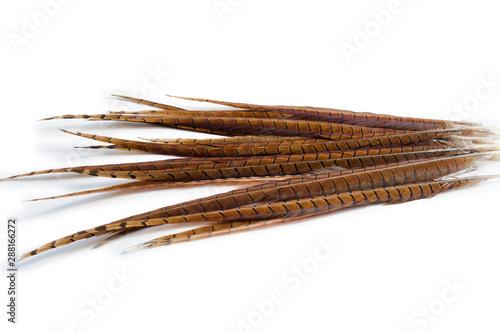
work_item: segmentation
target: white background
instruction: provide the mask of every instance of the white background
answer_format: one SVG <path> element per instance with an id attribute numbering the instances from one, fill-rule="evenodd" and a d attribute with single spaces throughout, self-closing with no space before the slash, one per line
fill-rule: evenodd
<path id="1" fill-rule="evenodd" d="M 121 137 L 193 137 L 191 133 L 144 125 L 74 121 L 37 122 L 41 118 L 57 114 L 99 113 L 111 110 L 145 109 L 112 99 L 110 93 L 137 94 L 161 102 L 203 109 L 211 107 L 167 98 L 169 94 L 258 103 L 321 106 L 420 117 L 458 119 L 500 126 L 500 58 L 498 6 L 494 1 L 401 1 L 382 28 L 371 13 L 393 8 L 388 1 L 259 1 L 255 0 L 153 1 L 70 1 L 51 8 L 52 16 L 44 23 L 43 1 L 3 1 L 0 10 L 2 59 L 0 63 L 1 105 L 0 137 L 2 142 L 0 177 L 53 167 L 153 160 L 163 157 L 115 151 L 77 150 L 72 148 L 95 143 L 59 132 L 60 128 Z M 498 182 L 493 181 L 426 200 L 399 205 L 359 208 L 283 226 L 147 250 L 127 255 L 119 254 L 126 248 L 174 230 L 160 227 L 121 238 L 97 250 L 91 250 L 93 239 L 43 254 L 19 265 L 18 325 L 6 323 L 7 282 L 3 276 L 0 283 L 2 324 L 13 330 L 104 330 L 116 329 L 193 330 L 499 330 L 500 298 Z M 88 196 L 50 201 L 20 203 L 22 200 L 114 184 L 120 182 L 67 174 L 1 182 L 1 265 L 6 268 L 6 221 L 9 216 L 18 217 L 18 247 L 20 254 L 61 236 L 147 210 L 226 190 L 223 186 Z M 295 266 L 310 262 L 319 240 L 339 242 L 339 248 L 294 287 L 281 278 Z M 284 296 L 266 317 L 257 310 L 254 302 L 265 302 L 279 290 Z M 480 79 L 491 79 L 497 85 L 476 104 L 476 89 L 485 92 Z M 348 62 L 340 47 L 347 43 L 358 49 Z M 492 162 L 482 170 L 498 174 L 498 164 Z M 369 27 L 371 36 L 360 41 L 359 31 Z M 469 108 L 459 113 L 452 108 L 465 102 Z M 218 12 L 213 4 L 231 6 L 226 12 Z M 125 273 L 127 280 L 116 283 L 116 273 Z M 452 282 L 459 282 L 457 293 L 447 290 Z M 35 31 L 27 29 L 29 22 L 38 24 Z M 88 305 L 96 297 L 96 309 Z M 430 315 L 420 315 L 426 308 Z"/>

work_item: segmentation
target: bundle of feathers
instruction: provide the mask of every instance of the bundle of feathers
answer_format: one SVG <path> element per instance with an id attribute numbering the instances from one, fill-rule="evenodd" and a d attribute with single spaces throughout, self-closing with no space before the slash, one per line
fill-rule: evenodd
<path id="1" fill-rule="evenodd" d="M 235 184 L 243 187 L 231 191 L 149 211 L 78 232 L 50 242 L 23 255 L 22 259 L 87 238 L 108 235 L 98 246 L 123 235 L 149 227 L 178 223 L 196 223 L 199 227 L 186 231 L 157 238 L 130 248 L 126 251 L 149 248 L 256 228 L 331 212 L 350 207 L 381 203 L 392 204 L 433 197 L 437 194 L 483 181 L 497 176 L 455 176 L 475 168 L 496 153 L 495 133 L 485 127 L 469 123 L 395 116 L 316 107 L 270 106 L 181 97 L 177 98 L 228 106 L 234 109 L 210 111 L 189 110 L 136 98 L 116 96 L 132 102 L 151 106 L 157 109 L 133 112 L 113 112 L 95 115 L 63 115 L 44 119 L 78 119 L 140 122 L 218 135 L 225 138 L 201 139 L 151 139 L 143 141 L 127 140 L 62 130 L 67 133 L 105 143 L 101 146 L 91 146 L 87 148 L 112 149 L 171 155 L 177 158 L 148 162 L 72 167 L 31 172 L 6 178 L 10 179 L 35 175 L 69 172 L 92 176 L 133 179 L 129 183 L 34 200 L 53 199 L 95 193 L 146 188 L 162 188 L 194 185 Z"/>

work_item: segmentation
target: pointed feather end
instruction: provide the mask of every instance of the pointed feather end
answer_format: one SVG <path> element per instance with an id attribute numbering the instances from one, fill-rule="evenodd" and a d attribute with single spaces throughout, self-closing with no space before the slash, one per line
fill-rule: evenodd
<path id="1" fill-rule="evenodd" d="M 37 120 L 39 121 L 46 121 L 51 120 L 58 119 L 62 118 L 59 116 L 53 116 L 51 117 L 44 118 L 42 119 Z"/>
<path id="2" fill-rule="evenodd" d="M 74 146 L 74 148 L 93 149 L 115 149 L 119 146 L 113 145 L 94 145 L 92 146 Z"/>
<path id="3" fill-rule="evenodd" d="M 53 197 L 49 197 L 37 198 L 31 199 L 20 201 L 24 203 L 27 202 L 33 202 L 38 201 L 51 200 L 56 199 L 60 197 L 64 197 L 62 196 L 51 196 Z"/>
<path id="4" fill-rule="evenodd" d="M 18 178 L 30 176 L 34 175 L 34 172 L 29 172 L 31 173 L 27 173 L 16 175 L 11 176 L 3 178 L 0 178 L 0 181 L 5 181 Z"/>
<path id="5" fill-rule="evenodd" d="M 77 132 L 73 132 L 68 130 L 62 129 L 60 129 L 62 132 L 73 135 L 77 135 L 77 136 L 81 133 Z"/>
<path id="6" fill-rule="evenodd" d="M 7 177 L 3 178 L 0 178 L 0 181 L 5 181 L 20 177 L 20 175 L 16 175 Z"/>
<path id="7" fill-rule="evenodd" d="M 129 99 L 129 97 L 123 95 L 115 94 L 111 94 L 112 97 L 122 98 L 123 99 Z"/>
<path id="8" fill-rule="evenodd" d="M 194 101 L 200 101 L 203 99 L 195 98 L 187 97 L 171 95 L 169 94 L 165 94 L 165 96 L 173 98 L 181 99 L 185 100 Z"/>
<path id="9" fill-rule="evenodd" d="M 43 200 L 43 198 L 39 199 L 33 199 L 23 200 L 20 202 L 24 203 L 27 202 L 31 202 L 36 201 Z"/>
<path id="10" fill-rule="evenodd" d="M 138 245 L 132 246 L 126 249 L 121 253 L 123 254 L 127 254 L 138 251 L 143 249 L 150 248 L 151 248 L 151 243 L 147 242 L 139 244 Z"/>
<path id="11" fill-rule="evenodd" d="M 19 259 L 20 260 L 17 260 L 16 264 L 25 259 L 32 256 L 36 255 L 36 252 L 35 251 L 32 251 L 28 252 L 22 255 Z"/>
<path id="12" fill-rule="evenodd" d="M 107 242 L 104 241 L 102 241 L 98 243 L 91 248 L 93 250 L 97 249 L 101 247 Z"/>

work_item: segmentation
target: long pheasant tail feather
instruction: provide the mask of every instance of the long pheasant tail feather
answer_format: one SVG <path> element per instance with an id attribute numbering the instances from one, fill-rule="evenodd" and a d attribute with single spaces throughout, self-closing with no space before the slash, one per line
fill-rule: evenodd
<path id="1" fill-rule="evenodd" d="M 248 166 L 226 167 L 213 166 L 209 165 L 205 166 L 201 165 L 200 166 L 177 169 L 171 169 L 155 171 L 114 171 L 82 172 L 85 174 L 102 177 L 142 180 L 172 182 L 177 182 L 208 181 L 233 178 L 264 177 L 302 174 L 317 171 L 324 171 L 327 169 L 337 168 L 335 164 L 335 160 L 329 160 L 323 161 L 318 161 L 297 162 L 289 163 Z"/>
<path id="2" fill-rule="evenodd" d="M 254 104 L 230 102 L 207 99 L 166 95 L 172 97 L 187 100 L 216 104 L 235 108 L 262 111 L 274 111 L 289 112 L 298 116 L 304 119 L 313 119 L 321 121 L 329 121 L 339 123 L 372 127 L 378 127 L 395 129 L 400 130 L 417 130 L 442 129 L 447 128 L 456 124 L 467 124 L 440 120 L 424 119 L 377 114 L 336 109 L 317 107 L 278 106 L 267 106 Z"/>
<path id="3" fill-rule="evenodd" d="M 367 137 L 337 141 L 317 140 L 305 140 L 303 144 L 293 141 L 256 142 L 233 144 L 229 147 L 215 147 L 211 145 L 197 144 L 154 143 L 120 139 L 110 137 L 80 133 L 75 133 L 65 130 L 63 132 L 80 136 L 97 141 L 113 144 L 120 148 L 138 150 L 151 153 L 164 154 L 180 156 L 203 157 L 244 156 L 287 154 L 296 154 L 311 153 L 323 151 L 348 150 L 368 147 L 387 146 L 398 146 L 424 143 L 430 140 L 441 139 L 447 138 L 451 134 L 459 133 L 471 128 L 456 128 L 452 129 L 416 132 L 375 137 Z"/>
<path id="4" fill-rule="evenodd" d="M 141 139 L 153 142 L 162 143 L 194 144 L 224 144 L 250 142 L 266 142 L 277 141 L 292 140 L 304 139 L 303 137 L 293 136 L 288 137 L 280 136 L 235 136 L 237 137 L 232 137 L 209 139 L 198 139 L 176 138 L 175 139 L 169 138 L 141 138 Z"/>
<path id="5" fill-rule="evenodd" d="M 99 172 L 124 171 L 155 171 L 167 169 L 178 169 L 203 165 L 209 165 L 215 168 L 224 168 L 243 166 L 314 161 L 333 159 L 343 159 L 336 162 L 336 166 L 343 167 L 352 167 L 358 160 L 352 159 L 367 156 L 372 156 L 389 154 L 393 154 L 393 159 L 414 158 L 413 153 L 427 151 L 426 156 L 437 155 L 446 155 L 459 154 L 477 151 L 496 150 L 496 145 L 475 145 L 457 148 L 447 148 L 447 146 L 440 143 L 433 144 L 409 145 L 397 147 L 383 147 L 362 148 L 355 150 L 332 152 L 322 152 L 301 154 L 256 156 L 252 157 L 184 158 L 170 159 L 146 162 L 102 165 L 73 167 L 35 171 L 19 175 L 11 176 L 0 180 L 4 180 L 43 174 L 72 172 L 95 175 Z M 383 160 L 379 158 L 373 158 L 373 163 L 390 162 L 391 160 Z M 101 146 L 108 149 L 111 146 Z"/>
<path id="6" fill-rule="evenodd" d="M 395 154 L 395 157 L 400 157 L 396 154 L 406 153 L 407 157 L 416 152 L 427 151 L 430 156 L 433 152 L 437 155 L 445 155 L 462 152 L 467 152 L 497 149 L 496 145 L 469 145 L 454 149 L 442 143 L 425 143 L 417 145 L 408 145 L 397 147 L 385 147 L 381 146 L 344 151 L 332 152 L 322 152 L 301 154 L 283 155 L 274 155 L 247 157 L 194 158 L 183 158 L 134 163 L 114 164 L 76 167 L 53 169 L 31 172 L 19 175 L 11 176 L 0 180 L 12 179 L 21 177 L 44 174 L 70 172 L 90 174 L 94 175 L 99 172 L 112 171 L 154 171 L 166 169 L 177 169 L 202 165 L 211 165 L 215 168 L 270 164 L 325 160 L 330 159 L 341 158 L 345 159 L 335 165 L 344 167 L 353 161 L 346 158 L 390 154 Z M 115 139 L 101 136 L 102 140 Z M 93 137 L 92 135 L 80 134 L 85 137 Z M 65 132 L 72 134 L 78 134 L 65 130 Z M 106 149 L 110 146 L 102 146 Z"/>
<path id="7" fill-rule="evenodd" d="M 260 218 L 265 208 L 275 211 L 269 215 L 270 219 L 257 221 L 250 220 L 244 221 L 237 220 L 200 227 L 190 230 L 157 238 L 130 248 L 124 252 L 129 252 L 197 239 L 207 238 L 216 235 L 226 234 L 285 222 L 335 211 L 350 207 L 379 203 L 402 203 L 420 199 L 429 198 L 441 193 L 476 183 L 487 179 L 483 177 L 473 177 L 469 178 L 441 181 L 379 188 L 319 197 L 308 199 L 302 199 L 279 203 L 272 203 L 264 206 L 258 205 L 251 208 L 251 213 L 259 213 Z M 238 209 L 238 214 L 246 215 L 250 210 L 244 207 Z M 234 210 L 227 210 L 225 214 L 231 214 Z M 235 218 L 227 217 L 230 221 Z M 249 218 L 255 218 L 256 214 Z"/>
<path id="8" fill-rule="evenodd" d="M 300 120 L 277 118 L 256 118 L 234 117 L 187 116 L 165 116 L 117 114 L 103 114 L 89 115 L 85 114 L 83 115 L 63 115 L 51 117 L 43 120 L 60 119 L 111 120 L 157 124 L 176 127 L 180 126 L 219 132 L 225 132 L 229 134 L 259 135 L 300 136 L 330 139 L 335 139 L 358 138 L 363 134 L 373 134 L 373 136 L 379 136 L 389 134 L 395 134 L 406 133 L 407 131 L 390 130 L 382 128 L 356 126 L 347 124 L 305 120 Z"/>
<path id="9" fill-rule="evenodd" d="M 234 178 L 205 181 L 181 182 L 144 181 L 140 181 L 115 185 L 103 188 L 81 191 L 60 195 L 26 200 L 23 202 L 29 202 L 58 199 L 63 198 L 73 197 L 91 194 L 112 192 L 113 191 L 134 191 L 145 189 L 155 189 L 178 188 L 198 187 L 201 185 L 254 185 L 260 182 L 272 180 L 278 180 L 295 176 L 289 175 L 291 176 L 272 176 L 269 178 L 258 177 L 242 178 Z"/>
<path id="10" fill-rule="evenodd" d="M 199 111 L 193 110 L 143 110 L 141 111 L 110 111 L 109 114 L 136 115 L 180 116 L 207 117 L 230 117 L 253 118 L 260 118 L 299 119 L 296 115 L 292 114 L 273 111 L 268 112 L 262 111 L 239 110 L 235 111 L 209 111 L 203 110 Z"/>

